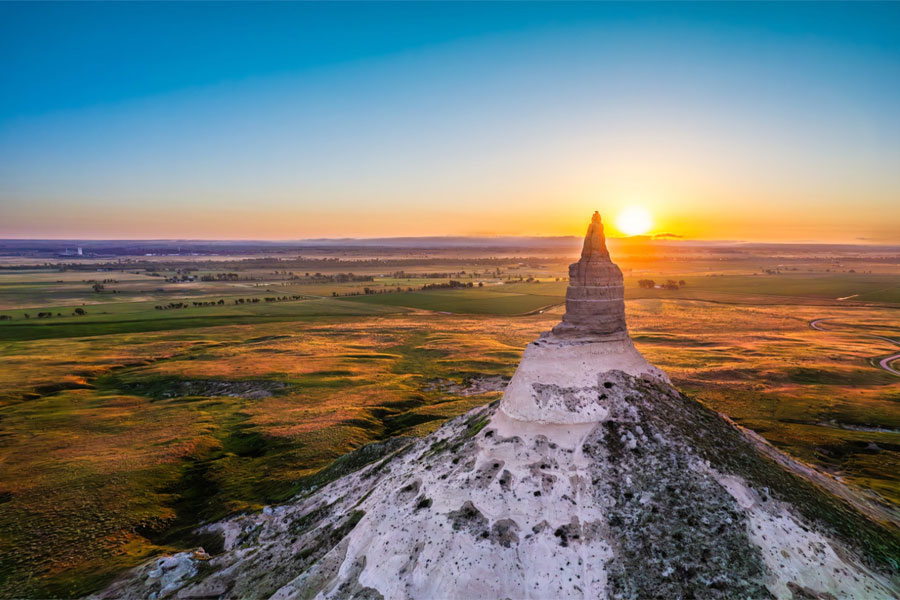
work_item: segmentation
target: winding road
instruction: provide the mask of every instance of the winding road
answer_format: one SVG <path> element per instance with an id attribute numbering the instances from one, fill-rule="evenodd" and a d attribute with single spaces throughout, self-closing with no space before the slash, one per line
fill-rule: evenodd
<path id="1" fill-rule="evenodd" d="M 819 326 L 819 322 L 820 323 L 828 319 L 826 318 L 818 318 L 820 319 L 816 319 L 809 322 L 809 325 L 812 329 L 820 331 L 828 331 Z"/>
<path id="2" fill-rule="evenodd" d="M 877 364 L 883 369 L 895 375 L 900 376 L 900 371 L 893 368 L 889 365 L 894 361 L 900 359 L 900 352 L 882 359 Z"/>
<path id="3" fill-rule="evenodd" d="M 877 363 L 877 366 L 886 371 L 896 376 L 900 377 L 900 371 L 890 366 L 893 362 L 900 359 L 900 353 L 896 353 L 880 359 Z M 825 332 L 830 330 L 824 328 L 819 324 L 831 318 L 820 318 L 809 321 L 809 325 L 812 329 Z M 900 341 L 895 339 L 873 334 L 861 334 L 870 338 L 879 339 L 890 343 L 900 347 Z"/>

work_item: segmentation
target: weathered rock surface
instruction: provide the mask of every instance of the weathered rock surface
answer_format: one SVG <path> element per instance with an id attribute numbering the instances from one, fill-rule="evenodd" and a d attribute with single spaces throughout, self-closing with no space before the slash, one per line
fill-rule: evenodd
<path id="1" fill-rule="evenodd" d="M 103 598 L 370 598 L 535 598 L 672 598 L 886 599 L 899 597 L 900 528 L 859 507 L 850 488 L 840 496 L 802 474 L 806 469 L 761 440 L 675 390 L 660 370 L 648 364 L 624 335 L 583 322 L 581 313 L 571 323 L 578 336 L 548 334 L 530 345 L 502 400 L 452 420 L 428 437 L 367 446 L 343 458 L 327 471 L 336 478 L 286 504 L 204 526 L 200 533 L 221 536 L 224 551 L 204 561 L 189 551 L 150 562 L 132 571 L 96 597 Z M 589 261 L 605 253 L 598 217 L 584 246 Z"/>

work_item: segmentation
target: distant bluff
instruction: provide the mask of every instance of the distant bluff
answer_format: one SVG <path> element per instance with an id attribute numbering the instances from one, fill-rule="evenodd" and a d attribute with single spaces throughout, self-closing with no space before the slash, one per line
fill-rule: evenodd
<path id="1" fill-rule="evenodd" d="M 632 344 L 625 324 L 622 275 L 607 253 L 600 215 L 593 215 L 580 260 L 572 265 L 563 322 L 529 345 L 501 400 L 450 421 L 427 438 L 394 440 L 364 447 L 340 459 L 320 475 L 320 486 L 286 504 L 204 526 L 199 532 L 220 539 L 212 555 L 186 552 L 153 560 L 125 574 L 97 598 L 355 598 L 359 599 L 508 598 L 698 598 L 871 599 L 900 597 L 900 530 L 893 514 L 831 479 L 787 457 L 756 436 L 675 390 L 663 372 L 647 362 Z"/>

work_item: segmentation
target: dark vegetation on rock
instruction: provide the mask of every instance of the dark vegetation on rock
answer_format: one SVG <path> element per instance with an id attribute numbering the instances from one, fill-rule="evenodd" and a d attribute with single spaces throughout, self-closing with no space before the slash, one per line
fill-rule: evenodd
<path id="1" fill-rule="evenodd" d="M 600 497 L 612 496 L 616 502 L 609 510 L 607 523 L 617 557 L 608 565 L 611 591 L 616 598 L 639 600 L 643 598 L 771 598 L 765 586 L 766 569 L 758 548 L 747 537 L 747 518 L 736 509 L 733 498 L 712 479 L 700 475 L 692 468 L 690 448 L 683 446 L 683 434 L 674 427 L 665 430 L 649 420 L 639 394 L 643 390 L 635 389 L 628 406 L 614 406 L 612 419 L 603 423 L 586 442 L 584 452 L 598 461 L 594 484 Z M 663 438 L 647 433 L 662 433 Z M 633 447 L 626 447 L 627 439 Z"/>
<path id="2" fill-rule="evenodd" d="M 654 382 L 643 381 L 641 385 L 647 396 L 641 396 L 640 410 L 652 424 L 664 431 L 668 428 L 676 430 L 697 453 L 722 472 L 735 474 L 743 477 L 760 490 L 764 490 L 776 499 L 786 502 L 812 522 L 819 523 L 838 537 L 859 548 L 861 556 L 873 566 L 900 575 L 900 531 L 894 526 L 874 522 L 843 500 L 821 489 L 815 484 L 784 469 L 765 456 L 748 447 L 748 441 L 737 428 L 726 422 L 722 416 L 671 388 L 667 388 Z"/>

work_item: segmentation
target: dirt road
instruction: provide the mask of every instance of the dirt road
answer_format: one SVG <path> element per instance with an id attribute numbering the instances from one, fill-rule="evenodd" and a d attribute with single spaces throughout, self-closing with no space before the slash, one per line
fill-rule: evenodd
<path id="1" fill-rule="evenodd" d="M 900 377 L 900 371 L 890 366 L 895 361 L 900 360 L 900 353 L 896 353 L 881 359 L 876 363 L 878 367 L 896 376 Z M 823 328 L 820 324 L 830 319 L 828 318 L 820 318 L 809 321 L 809 326 L 814 330 L 826 332 L 831 330 Z M 900 341 L 883 336 L 871 334 L 861 334 L 866 337 L 883 340 L 900 347 Z"/>

